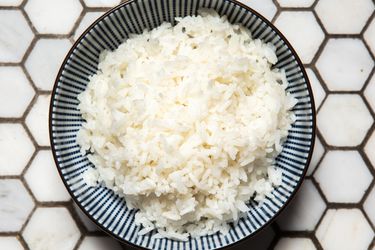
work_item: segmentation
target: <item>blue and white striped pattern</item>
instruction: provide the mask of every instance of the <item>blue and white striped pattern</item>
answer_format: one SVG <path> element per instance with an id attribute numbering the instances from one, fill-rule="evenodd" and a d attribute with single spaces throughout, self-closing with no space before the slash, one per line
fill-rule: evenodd
<path id="1" fill-rule="evenodd" d="M 215 249 L 229 245 L 253 234 L 275 217 L 275 216 L 291 197 L 298 187 L 306 171 L 312 150 L 314 138 L 315 114 L 311 90 L 305 73 L 298 58 L 285 40 L 278 31 L 258 14 L 241 4 L 230 0 L 133 0 L 119 6 L 101 18 L 89 28 L 73 47 L 65 60 L 57 78 L 51 101 L 50 120 L 50 133 L 52 147 L 58 169 L 68 189 L 76 201 L 85 212 L 105 230 L 120 239 L 145 248 L 154 249 Z M 180 242 L 168 239 L 152 239 L 151 235 L 137 236 L 140 227 L 134 225 L 134 217 L 135 211 L 127 209 L 124 200 L 105 187 L 90 188 L 83 182 L 81 175 L 91 164 L 88 159 L 80 154 L 80 148 L 74 140 L 83 120 L 77 107 L 78 103 L 77 95 L 84 90 L 88 81 L 88 77 L 96 72 L 100 52 L 106 49 L 113 50 L 132 33 L 140 33 L 145 29 L 151 29 L 159 25 L 164 21 L 173 22 L 176 16 L 194 15 L 200 7 L 212 8 L 222 15 L 227 15 L 231 23 L 240 23 L 249 29 L 255 38 L 260 38 L 275 45 L 279 61 L 275 67 L 285 69 L 290 84 L 287 90 L 300 101 L 294 109 L 297 119 L 290 131 L 282 152 L 277 158 L 277 166 L 283 170 L 283 184 L 274 191 L 275 198 L 267 199 L 262 205 L 258 205 L 253 202 L 246 218 L 241 219 L 237 225 L 233 226 L 228 235 L 217 234 L 193 239 L 187 242 Z"/>

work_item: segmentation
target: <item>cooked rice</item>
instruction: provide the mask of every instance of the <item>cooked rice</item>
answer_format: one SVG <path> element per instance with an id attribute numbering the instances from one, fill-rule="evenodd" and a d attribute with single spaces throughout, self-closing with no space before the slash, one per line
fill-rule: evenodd
<path id="1" fill-rule="evenodd" d="M 252 199 L 261 202 L 272 193 L 274 187 L 280 185 L 282 172 L 274 166 L 274 158 L 282 149 L 281 145 L 295 118 L 290 110 L 298 101 L 285 91 L 287 84 L 285 73 L 271 67 L 277 60 L 274 46 L 253 38 L 247 29 L 239 25 L 230 24 L 225 17 L 219 17 L 215 12 L 205 10 L 197 16 L 177 18 L 178 24 L 174 26 L 168 23 L 139 35 L 133 35 L 114 51 L 106 51 L 101 54 L 98 73 L 92 76 L 86 90 L 79 95 L 79 108 L 85 121 L 77 136 L 77 140 L 84 154 L 88 149 L 92 154 L 86 155 L 96 167 L 85 172 L 84 179 L 91 186 L 102 184 L 124 197 L 129 208 L 139 209 L 135 217 L 136 224 L 144 226 L 139 234 L 145 234 L 156 229 L 161 237 L 168 237 L 185 241 L 190 236 L 206 235 L 220 231 L 225 234 L 229 228 L 228 223 L 236 221 L 249 210 L 247 203 Z"/>

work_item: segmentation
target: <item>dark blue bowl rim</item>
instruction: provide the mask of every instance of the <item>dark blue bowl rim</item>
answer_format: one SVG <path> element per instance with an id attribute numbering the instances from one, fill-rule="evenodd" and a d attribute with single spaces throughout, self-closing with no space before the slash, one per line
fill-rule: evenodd
<path id="1" fill-rule="evenodd" d="M 230 2 L 243 8 L 255 15 L 259 18 L 275 31 L 279 37 L 283 40 L 290 50 L 300 68 L 306 83 L 311 103 L 312 119 L 312 137 L 310 143 L 310 149 L 304 170 L 299 181 L 290 196 L 272 218 L 251 234 L 237 241 L 217 249 L 227 249 L 235 246 L 253 237 L 272 224 L 281 213 L 291 202 L 300 188 L 302 183 L 305 178 L 313 154 L 316 132 L 316 113 L 313 93 L 310 82 L 302 62 L 295 50 L 285 36 L 267 19 L 262 15 L 250 7 L 236 0 L 224 0 L 222 1 Z M 59 70 L 52 90 L 49 111 L 49 134 L 51 149 L 57 170 L 64 184 L 72 199 L 88 218 L 103 231 L 120 242 L 132 247 L 149 250 L 148 249 L 130 242 L 114 234 L 96 221 L 83 207 L 77 200 L 64 179 L 57 159 L 57 155 L 54 147 L 52 129 L 52 115 L 53 103 L 56 93 L 56 89 L 64 67 L 73 51 L 80 43 L 86 34 L 103 19 L 115 11 L 129 4 L 139 0 L 129 0 L 112 8 L 106 12 L 96 20 L 87 28 L 85 30 L 75 42 L 67 54 Z"/>

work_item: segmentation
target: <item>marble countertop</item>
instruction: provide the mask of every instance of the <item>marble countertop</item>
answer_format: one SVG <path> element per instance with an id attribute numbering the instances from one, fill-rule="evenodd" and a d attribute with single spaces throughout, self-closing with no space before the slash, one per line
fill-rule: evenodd
<path id="1" fill-rule="evenodd" d="M 297 51 L 306 67 L 314 92 L 318 115 L 318 129 L 314 155 L 306 180 L 294 201 L 272 225 L 253 238 L 244 241 L 231 250 L 241 249 L 312 250 L 316 249 L 339 250 L 375 250 L 374 232 L 375 228 L 375 80 L 374 67 L 375 45 L 375 25 L 374 0 L 241 0 L 271 20 L 285 34 Z M 83 215 L 71 200 L 56 171 L 50 150 L 47 126 L 47 116 L 50 94 L 57 71 L 64 56 L 82 31 L 111 6 L 118 4 L 121 0 L 0 0 L 0 250 L 19 250 L 23 249 L 38 250 L 106 250 L 129 249 L 107 236 Z"/>

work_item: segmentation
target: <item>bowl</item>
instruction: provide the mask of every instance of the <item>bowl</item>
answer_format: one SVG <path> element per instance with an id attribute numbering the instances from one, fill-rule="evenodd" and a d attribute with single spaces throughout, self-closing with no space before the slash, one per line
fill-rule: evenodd
<path id="1" fill-rule="evenodd" d="M 214 249 L 226 247 L 254 235 L 273 221 L 286 206 L 298 190 L 305 175 L 311 158 L 315 135 L 315 109 L 312 91 L 305 71 L 302 64 L 295 51 L 285 37 L 268 21 L 258 13 L 245 5 L 234 0 L 130 0 L 112 9 L 97 20 L 83 33 L 68 53 L 58 73 L 52 94 L 49 117 L 49 127 L 51 147 L 58 171 L 65 185 L 73 199 L 86 214 L 92 220 L 103 230 L 122 242 L 142 248 L 153 249 L 194 249 L 199 250 Z M 299 100 L 294 109 L 297 119 L 290 129 L 282 151 L 276 158 L 276 166 L 282 170 L 282 184 L 273 191 L 274 198 L 268 198 L 261 204 L 250 201 L 250 210 L 245 217 L 239 220 L 238 224 L 232 225 L 228 235 L 217 234 L 189 239 L 186 243 L 166 238 L 156 239 L 150 234 L 137 236 L 140 226 L 135 225 L 134 218 L 136 211 L 128 209 L 124 200 L 105 187 L 88 187 L 80 176 L 86 169 L 92 166 L 86 156 L 80 153 L 80 149 L 75 139 L 83 120 L 77 107 L 78 103 L 77 95 L 85 90 L 89 76 L 96 73 L 100 51 L 113 50 L 132 33 L 140 33 L 144 30 L 155 28 L 165 21 L 173 23 L 176 16 L 196 15 L 198 9 L 203 7 L 214 9 L 221 15 L 226 15 L 230 22 L 241 24 L 250 30 L 254 38 L 258 38 L 275 46 L 278 62 L 274 67 L 285 70 L 289 83 L 287 91 Z"/>

